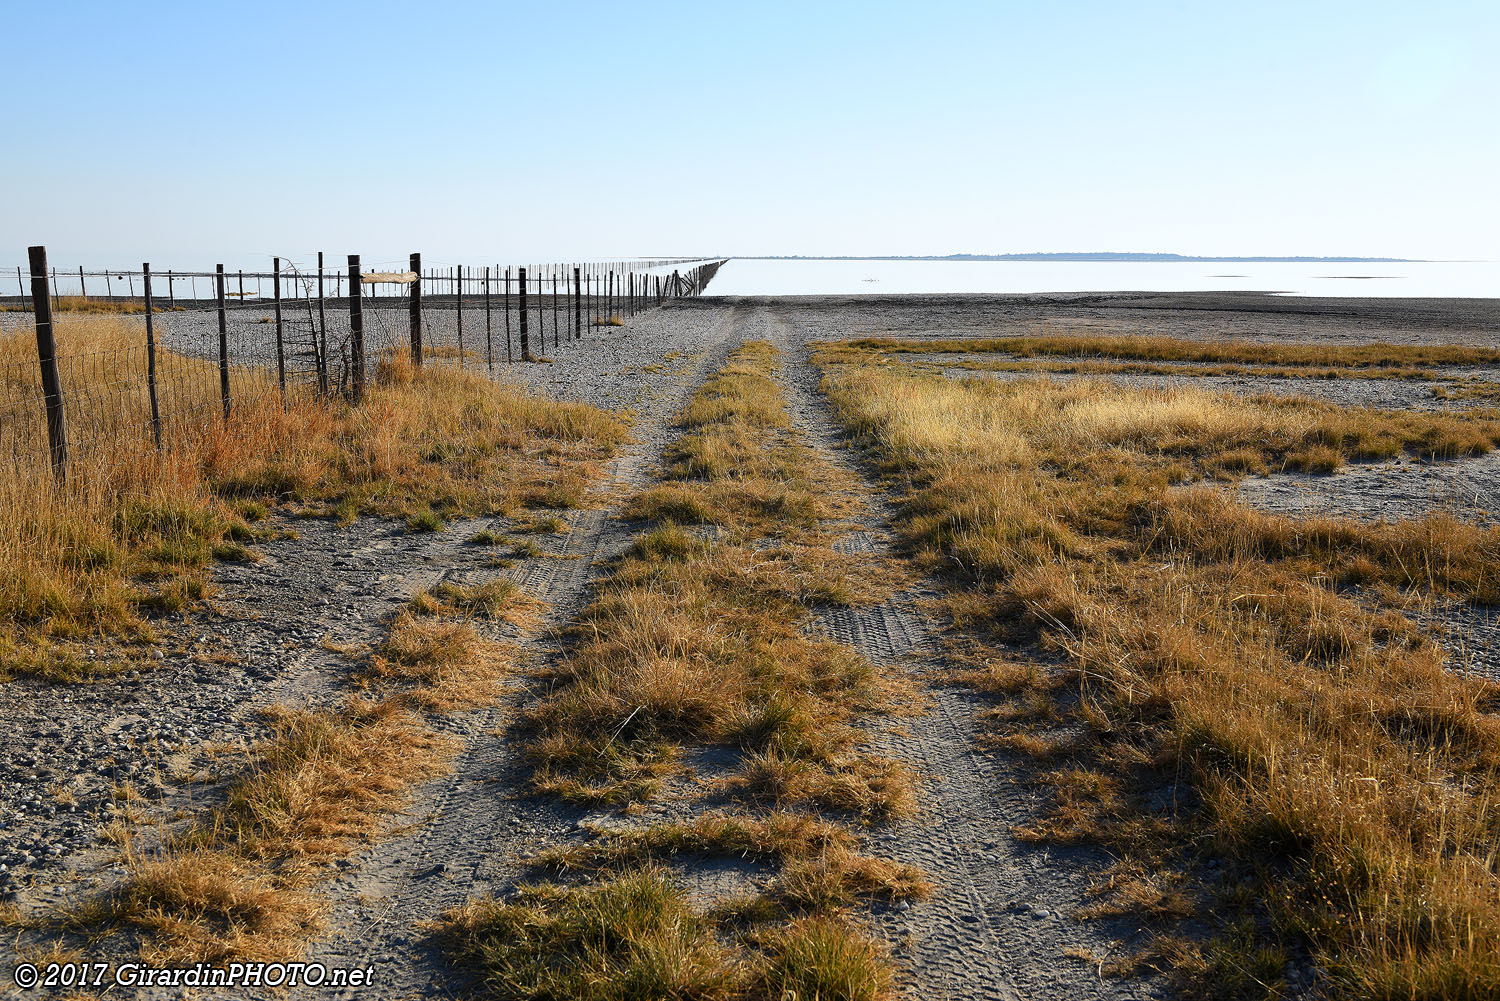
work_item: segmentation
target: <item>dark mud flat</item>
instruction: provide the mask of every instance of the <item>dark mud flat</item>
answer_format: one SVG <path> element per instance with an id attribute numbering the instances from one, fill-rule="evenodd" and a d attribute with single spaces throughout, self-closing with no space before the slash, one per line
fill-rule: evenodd
<path id="1" fill-rule="evenodd" d="M 1266 293 L 1232 292 L 1174 293 L 1113 292 L 1004 295 L 820 296 L 740 300 L 746 302 L 773 302 L 813 327 L 829 331 L 826 336 L 979 337 L 1032 333 L 1042 327 L 1081 333 L 1158 334 L 1191 339 L 1332 342 L 1383 341 L 1402 344 L 1465 344 L 1500 347 L 1500 299 L 1425 298 L 1421 299 L 1330 298 L 1283 296 Z"/>

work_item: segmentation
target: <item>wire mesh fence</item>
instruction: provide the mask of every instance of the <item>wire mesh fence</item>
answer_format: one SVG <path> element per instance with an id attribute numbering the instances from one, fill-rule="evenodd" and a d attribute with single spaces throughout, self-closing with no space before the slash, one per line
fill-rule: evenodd
<path id="1" fill-rule="evenodd" d="M 537 358 L 567 342 L 609 335 L 610 329 L 672 299 L 700 294 L 723 260 L 692 259 L 424 268 L 416 254 L 404 270 L 364 270 L 355 256 L 340 268 L 276 260 L 268 272 L 123 270 L 49 269 L 42 248 L 29 269 L 17 269 L 17 295 L 0 297 L 0 454 L 23 474 L 60 475 L 106 466 L 101 460 L 133 450 L 178 447 L 266 404 L 340 395 L 356 400 L 381 365 L 398 356 L 418 365 L 449 365 L 497 378 L 506 366 Z"/>

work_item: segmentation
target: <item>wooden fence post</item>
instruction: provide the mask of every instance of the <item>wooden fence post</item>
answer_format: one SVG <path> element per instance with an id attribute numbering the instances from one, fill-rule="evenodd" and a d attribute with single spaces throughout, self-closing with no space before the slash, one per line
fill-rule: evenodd
<path id="1" fill-rule="evenodd" d="M 151 420 L 155 445 L 158 451 L 163 450 L 162 433 L 158 397 L 156 356 L 153 321 L 153 302 L 150 267 L 149 263 L 143 263 L 143 291 L 145 303 L 145 318 L 147 357 L 148 367 L 147 372 L 148 390 L 151 407 Z"/>
<path id="2" fill-rule="evenodd" d="M 507 363 L 510 364 L 514 362 L 512 346 L 512 339 L 510 313 L 510 293 L 511 269 L 507 267 L 504 274 L 503 299 L 503 309 L 505 316 L 505 323 L 507 343 Z"/>
<path id="3" fill-rule="evenodd" d="M 459 265 L 454 270 L 454 287 L 457 305 L 457 334 L 460 368 L 465 367 L 465 358 L 463 328 L 463 266 Z"/>
<path id="4" fill-rule="evenodd" d="M 581 339 L 582 325 L 582 295 L 580 269 L 577 265 L 573 269 L 574 301 L 574 316 L 575 340 Z"/>
<path id="5" fill-rule="evenodd" d="M 554 349 L 560 349 L 560 334 L 558 288 L 557 273 L 555 267 L 551 269 L 552 271 L 552 301 L 554 325 Z"/>
<path id="6" fill-rule="evenodd" d="M 328 373 L 328 360 L 326 330 L 324 271 L 324 254 L 320 251 L 317 256 L 318 331 L 314 335 L 317 358 L 320 395 L 327 396 L 330 392 Z"/>
<path id="7" fill-rule="evenodd" d="M 519 298 L 518 302 L 519 334 L 522 362 L 530 362 L 534 360 L 530 351 L 526 296 L 526 269 L 522 266 L 518 271 L 518 288 Z"/>
<path id="8" fill-rule="evenodd" d="M 231 398 L 227 335 L 225 276 L 223 264 L 217 264 L 216 269 L 216 280 L 215 284 L 217 305 L 217 315 L 219 338 L 219 366 L 221 399 L 224 421 L 229 422 L 231 410 Z"/>
<path id="9" fill-rule="evenodd" d="M 409 269 L 417 276 L 412 283 L 409 298 L 409 323 L 411 352 L 414 365 L 419 368 L 423 365 L 422 334 L 422 324 L 421 253 L 411 253 L 409 260 Z"/>
<path id="10" fill-rule="evenodd" d="M 68 461 L 66 426 L 53 326 L 52 304 L 48 294 L 47 260 L 45 246 L 29 247 L 29 259 L 37 346 L 46 417 L 51 465 L 58 481 L 65 481 Z"/>
<path id="11" fill-rule="evenodd" d="M 175 291 L 173 273 L 169 268 L 168 275 L 169 306 L 175 309 Z"/>
<path id="12" fill-rule="evenodd" d="M 356 403 L 362 401 L 364 390 L 365 375 L 364 368 L 364 345 L 362 303 L 362 291 L 360 275 L 360 255 L 348 255 L 348 273 L 351 289 L 349 300 L 351 340 L 351 358 L 353 398 Z"/>
<path id="13" fill-rule="evenodd" d="M 280 268 L 281 259 L 273 256 L 273 286 L 275 338 L 279 389 L 286 404 L 286 378 L 284 352 Z"/>
<path id="14" fill-rule="evenodd" d="M 483 279 L 484 285 L 484 299 L 487 367 L 489 376 L 493 378 L 494 360 L 493 356 L 492 335 L 491 277 L 491 266 L 485 266 Z"/>

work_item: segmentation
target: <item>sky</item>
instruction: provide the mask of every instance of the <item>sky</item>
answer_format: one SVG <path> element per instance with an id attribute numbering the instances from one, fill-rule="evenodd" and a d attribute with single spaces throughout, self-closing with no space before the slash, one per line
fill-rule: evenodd
<path id="1" fill-rule="evenodd" d="M 301 261 L 320 250 L 383 264 L 420 250 L 431 265 L 650 256 L 928 254 L 1114 250 L 1240 255 L 1343 255 L 1500 259 L 1500 3 L 1300 0 L 928 2 L 574 3 L 89 3 L 0 1 L 8 45 L 0 208 L 0 264 L 41 242 L 59 266 L 250 267 L 275 254 Z"/>

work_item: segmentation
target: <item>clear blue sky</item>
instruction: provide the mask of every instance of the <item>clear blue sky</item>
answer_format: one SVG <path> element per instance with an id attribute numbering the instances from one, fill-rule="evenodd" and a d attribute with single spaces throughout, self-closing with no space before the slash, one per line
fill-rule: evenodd
<path id="1" fill-rule="evenodd" d="M 272 253 L 302 259 L 318 249 L 385 262 L 419 249 L 434 263 L 670 254 L 861 254 L 1092 250 L 1500 258 L 1500 2 L 1467 2 L 930 2 L 443 4 L 0 3 L 7 53 L 0 256 L 20 260 L 28 243 L 45 242 L 61 265 L 251 266 Z"/>

